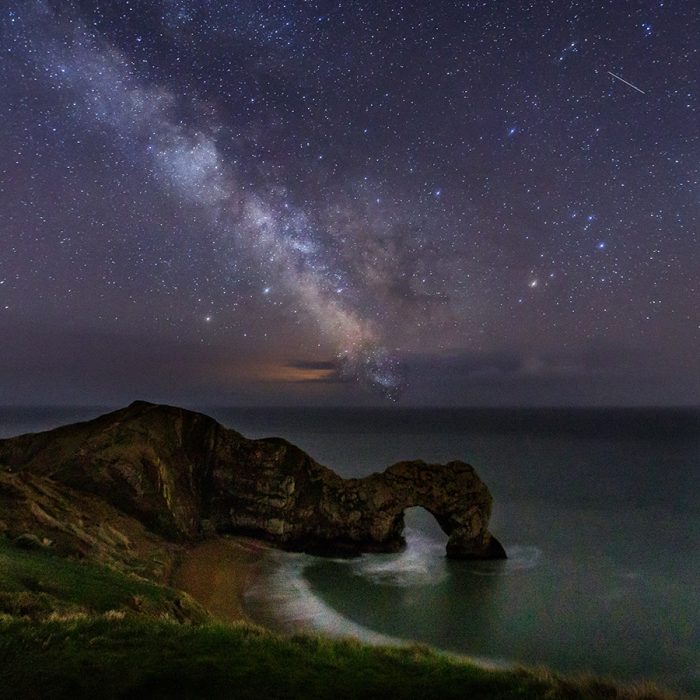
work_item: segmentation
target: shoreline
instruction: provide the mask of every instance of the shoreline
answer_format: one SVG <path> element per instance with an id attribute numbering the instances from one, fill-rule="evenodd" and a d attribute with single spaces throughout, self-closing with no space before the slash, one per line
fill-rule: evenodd
<path id="1" fill-rule="evenodd" d="M 474 655 L 449 650 L 408 637 L 396 637 L 364 626 L 348 618 L 311 593 L 305 584 L 300 588 L 299 578 L 303 579 L 303 565 L 298 569 L 289 563 L 283 564 L 275 555 L 279 553 L 284 557 L 285 551 L 273 546 L 267 546 L 251 568 L 243 591 L 248 592 L 246 609 L 253 612 L 252 616 L 248 614 L 247 619 L 257 625 L 286 637 L 299 634 L 316 635 L 327 639 L 342 640 L 351 640 L 374 647 L 404 649 L 413 647 L 429 649 L 438 656 L 458 662 L 470 664 L 484 670 L 495 671 L 511 671 L 518 667 L 518 663 L 503 658 Z M 288 593 L 292 591 L 307 601 L 314 600 L 314 606 L 307 610 L 298 610 L 295 599 Z M 295 579 L 278 578 L 276 574 L 282 570 Z M 286 598 L 292 598 L 292 609 L 287 609 Z M 309 556 L 302 553 L 287 553 L 298 557 Z"/>
<path id="2" fill-rule="evenodd" d="M 175 563 L 170 576 L 169 585 L 187 593 L 205 608 L 216 621 L 231 625 L 247 623 L 287 638 L 300 634 L 309 634 L 337 640 L 355 640 L 373 647 L 404 648 L 415 647 L 428 649 L 437 656 L 458 663 L 466 663 L 485 671 L 498 672 L 513 672 L 521 668 L 547 668 L 547 673 L 559 673 L 546 667 L 534 666 L 503 658 L 474 655 L 448 650 L 413 639 L 394 637 L 361 626 L 333 610 L 330 616 L 341 625 L 335 627 L 315 624 L 312 618 L 326 615 L 327 610 L 319 611 L 307 618 L 302 615 L 284 616 L 284 624 L 271 624 L 266 615 L 252 617 L 246 604 L 246 592 L 260 586 L 274 598 L 283 592 L 277 591 L 265 571 L 265 566 L 280 567 L 280 561 L 275 562 L 275 553 L 285 551 L 262 540 L 247 536 L 227 535 L 208 539 L 182 551 Z M 649 686 L 657 690 L 656 681 L 645 679 L 630 682 L 637 687 Z M 567 674 L 573 677 L 599 677 L 589 669 Z M 280 610 L 269 599 L 264 607 L 279 614 Z M 627 683 L 612 677 L 599 676 L 614 685 Z"/>
<path id="3" fill-rule="evenodd" d="M 169 576 L 168 585 L 186 593 L 205 608 L 216 621 L 234 625 L 243 622 L 264 628 L 271 632 L 285 636 L 297 634 L 317 634 L 330 639 L 353 639 L 372 646 L 404 648 L 412 646 L 428 647 L 435 653 L 455 661 L 469 663 L 485 670 L 511 670 L 517 667 L 515 663 L 501 659 L 468 655 L 445 650 L 410 639 L 394 637 L 357 626 L 339 613 L 335 613 L 343 623 L 342 629 L 333 630 L 308 624 L 308 620 L 298 618 L 294 621 L 287 620 L 288 629 L 282 631 L 278 625 L 271 625 L 250 615 L 246 608 L 245 597 L 249 588 L 259 584 L 254 581 L 261 575 L 260 565 L 266 554 L 285 551 L 252 537 L 233 535 L 226 535 L 209 539 L 181 551 Z"/>
<path id="4" fill-rule="evenodd" d="M 522 669 L 548 677 L 559 672 L 543 666 L 532 666 L 505 659 L 472 655 L 451 651 L 409 639 L 390 637 L 381 633 L 363 629 L 359 634 L 353 628 L 356 624 L 337 613 L 348 626 L 337 630 L 305 624 L 303 619 L 285 620 L 290 628 L 282 630 L 250 615 L 245 602 L 246 591 L 260 584 L 261 568 L 266 556 L 283 550 L 251 537 L 231 535 L 206 540 L 182 551 L 174 564 L 168 584 L 187 593 L 205 608 L 217 622 L 233 626 L 243 623 L 255 626 L 289 639 L 298 634 L 312 634 L 330 640 L 355 640 L 372 647 L 404 649 L 414 647 L 428 650 L 433 654 L 454 663 L 465 663 L 483 671 L 512 673 Z M 592 679 L 598 682 L 608 683 L 613 687 L 631 687 L 652 693 L 647 697 L 667 700 L 694 696 L 657 685 L 657 681 L 642 679 L 635 681 L 625 681 L 587 671 L 573 673 L 561 672 L 564 678 Z M 266 588 L 269 580 L 261 583 Z"/>

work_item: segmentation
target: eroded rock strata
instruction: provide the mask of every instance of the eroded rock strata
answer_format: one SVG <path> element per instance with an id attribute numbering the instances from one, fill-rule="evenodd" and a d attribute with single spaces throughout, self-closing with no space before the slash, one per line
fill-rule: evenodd
<path id="1" fill-rule="evenodd" d="M 381 473 L 358 479 L 343 479 L 288 442 L 278 438 L 249 440 L 202 414 L 174 407 L 139 402 L 88 422 L 62 427 L 51 431 L 0 440 L 0 473 L 28 475 L 92 495 L 141 522 L 148 529 L 172 541 L 189 541 L 211 532 L 249 534 L 264 538 L 286 548 L 328 554 L 395 551 L 403 547 L 404 510 L 419 505 L 431 512 L 448 536 L 447 555 L 453 558 L 505 558 L 505 551 L 488 530 L 492 499 L 489 491 L 470 465 L 457 461 L 442 465 L 414 461 L 397 463 Z"/>

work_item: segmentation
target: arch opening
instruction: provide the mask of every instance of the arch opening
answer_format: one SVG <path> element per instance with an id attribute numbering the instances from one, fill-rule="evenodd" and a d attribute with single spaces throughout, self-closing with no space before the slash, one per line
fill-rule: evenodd
<path id="1" fill-rule="evenodd" d="M 404 527 L 403 535 L 408 545 L 412 539 L 428 539 L 436 542 L 444 549 L 448 541 L 449 537 L 434 514 L 423 506 L 412 506 L 404 509 L 403 513 Z"/>

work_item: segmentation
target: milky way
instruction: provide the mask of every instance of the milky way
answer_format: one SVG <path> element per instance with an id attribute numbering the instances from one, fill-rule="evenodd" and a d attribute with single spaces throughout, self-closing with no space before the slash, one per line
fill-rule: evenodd
<path id="1" fill-rule="evenodd" d="M 326 250 L 321 236 L 315 236 L 305 215 L 287 202 L 283 190 L 278 191 L 275 203 L 266 198 L 264 186 L 257 192 L 247 192 L 239 187 L 237 174 L 222 157 L 216 144 L 216 134 L 220 127 L 213 109 L 195 119 L 193 125 L 186 125 L 176 117 L 178 97 L 162 86 L 144 83 L 135 76 L 133 67 L 121 51 L 91 35 L 81 21 L 74 18 L 61 26 L 59 17 L 45 5 L 37 4 L 29 18 L 33 34 L 38 40 L 37 69 L 49 75 L 57 89 L 68 90 L 77 100 L 76 109 L 115 129 L 114 136 L 128 152 L 141 149 L 158 177 L 182 199 L 205 207 L 212 231 L 225 236 L 234 236 L 270 278 L 295 295 L 300 305 L 315 321 L 321 333 L 333 342 L 340 372 L 378 390 L 388 398 L 394 398 L 400 389 L 401 371 L 398 363 L 382 345 L 382 334 L 360 310 L 340 297 L 346 286 L 341 271 Z M 57 19 L 62 37 L 55 41 Z"/>
<path id="2" fill-rule="evenodd" d="M 168 398 L 176 377 L 184 397 L 223 398 L 242 392 L 251 400 L 362 402 L 362 392 L 418 403 L 692 402 L 698 377 L 697 234 L 699 227 L 698 16 L 691 2 L 621 4 L 598 2 L 486 3 L 255 2 L 214 0 L 113 3 L 47 1 L 7 2 L 0 16 L 0 68 L 5 87 L 0 169 L 0 327 L 7 338 L 3 391 L 41 393 L 40 367 L 94 398 L 145 389 Z M 52 397 L 74 396 L 57 381 Z M 108 374 L 115 385 L 100 390 Z"/>

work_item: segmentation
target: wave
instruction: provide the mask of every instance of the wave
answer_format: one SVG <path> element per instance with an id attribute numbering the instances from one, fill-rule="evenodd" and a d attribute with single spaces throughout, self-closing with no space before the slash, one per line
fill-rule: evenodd
<path id="1" fill-rule="evenodd" d="M 376 584 L 403 588 L 434 585 L 445 579 L 449 574 L 444 553 L 444 544 L 416 530 L 406 529 L 407 546 L 404 551 L 398 554 L 364 556 L 349 562 L 353 575 L 360 576 Z"/>
<path id="2" fill-rule="evenodd" d="M 407 645 L 407 641 L 379 633 L 354 622 L 332 608 L 313 592 L 304 575 L 305 569 L 317 562 L 317 558 L 304 554 L 294 554 L 282 552 L 269 552 L 261 563 L 257 574 L 245 591 L 244 601 L 247 610 L 254 620 L 283 633 L 306 632 L 320 632 L 333 637 L 354 637 L 371 644 L 394 645 Z"/>
<path id="3" fill-rule="evenodd" d="M 372 645 L 408 646 L 418 643 L 414 640 L 384 634 L 359 624 L 333 608 L 314 592 L 306 576 L 306 571 L 320 562 L 341 565 L 349 575 L 363 578 L 375 585 L 403 588 L 437 585 L 450 575 L 450 563 L 444 556 L 444 544 L 420 531 L 406 529 L 407 548 L 399 554 L 365 555 L 355 559 L 321 559 L 310 555 L 271 550 L 258 565 L 256 574 L 249 583 L 244 596 L 245 607 L 252 619 L 285 635 L 301 632 L 319 633 L 336 638 L 351 637 Z M 542 553 L 539 548 L 530 546 L 509 547 L 510 559 L 505 562 L 470 562 L 466 568 L 471 573 L 477 575 L 500 575 L 530 569 L 539 563 Z M 504 659 L 467 655 L 436 649 L 440 653 L 454 659 L 468 660 L 485 668 L 496 669 L 512 668 L 512 663 Z M 493 564 L 500 568 L 482 568 Z"/>
<path id="4" fill-rule="evenodd" d="M 310 555 L 275 551 L 270 551 L 263 559 L 256 574 L 249 583 L 244 595 L 245 608 L 253 620 L 278 632 L 289 634 L 302 632 L 311 633 L 320 633 L 333 638 L 354 638 L 371 645 L 406 647 L 420 643 L 415 640 L 387 635 L 358 624 L 332 608 L 313 592 L 304 575 L 307 568 L 318 564 L 318 558 Z M 504 659 L 462 654 L 435 648 L 435 652 L 453 660 L 468 661 L 485 669 L 500 670 L 513 668 L 513 663 Z M 369 555 L 358 562 L 354 560 L 331 560 L 350 566 L 354 569 L 364 569 L 371 575 L 379 575 L 383 583 L 388 582 L 380 572 L 380 567 L 392 566 L 387 562 L 382 565 L 371 560 L 379 555 Z M 399 556 L 395 564 L 399 570 L 415 572 L 414 558 Z M 422 575 L 422 565 L 418 568 Z"/>

